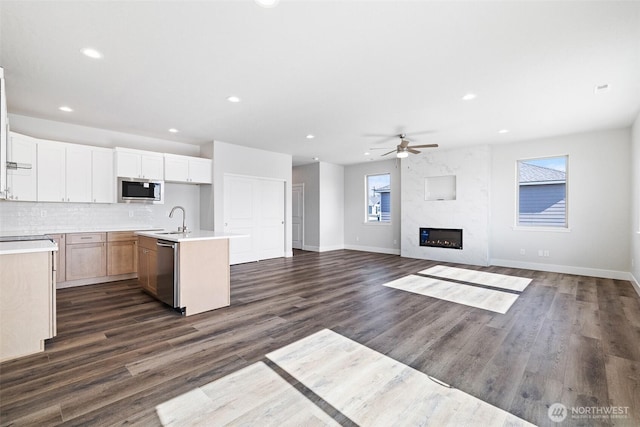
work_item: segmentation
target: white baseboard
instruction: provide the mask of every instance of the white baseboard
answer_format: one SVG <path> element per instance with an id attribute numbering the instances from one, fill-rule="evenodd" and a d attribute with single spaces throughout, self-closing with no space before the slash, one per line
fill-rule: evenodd
<path id="1" fill-rule="evenodd" d="M 400 249 L 387 248 L 373 247 L 366 246 L 350 245 L 345 245 L 345 249 L 352 250 L 370 252 L 387 254 L 396 255 L 400 255 Z"/>
<path id="2" fill-rule="evenodd" d="M 637 278 L 634 277 L 633 274 L 630 273 L 631 278 L 630 281 L 632 285 L 640 297 L 640 283 Z"/>
<path id="3" fill-rule="evenodd" d="M 549 264 L 525 262 L 521 262 L 512 260 L 498 259 L 491 259 L 489 265 L 513 268 L 518 268 L 559 273 L 579 275 L 630 281 L 633 283 L 633 277 L 630 272 L 582 267 Z"/>

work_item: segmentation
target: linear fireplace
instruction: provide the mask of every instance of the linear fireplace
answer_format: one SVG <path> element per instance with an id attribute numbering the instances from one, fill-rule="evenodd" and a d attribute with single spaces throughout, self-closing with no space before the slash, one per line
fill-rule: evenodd
<path id="1" fill-rule="evenodd" d="M 463 229 L 424 228 L 420 228 L 419 231 L 420 246 L 437 247 L 443 248 L 462 249 L 463 247 Z"/>

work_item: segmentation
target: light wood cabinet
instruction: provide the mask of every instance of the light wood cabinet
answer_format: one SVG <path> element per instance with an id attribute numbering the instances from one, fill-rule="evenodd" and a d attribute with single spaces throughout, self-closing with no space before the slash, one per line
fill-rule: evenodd
<path id="1" fill-rule="evenodd" d="M 132 232 L 128 231 L 126 232 L 111 232 L 107 233 L 107 275 L 112 276 L 126 274 L 136 273 L 138 269 L 138 263 L 137 236 Z"/>
<path id="2" fill-rule="evenodd" d="M 106 259 L 107 255 L 106 246 L 106 233 L 74 233 L 66 235 L 66 281 L 75 280 L 86 279 L 106 276 Z"/>
<path id="3" fill-rule="evenodd" d="M 169 154 L 164 154 L 164 175 L 166 181 L 190 183 L 198 184 L 203 183 L 212 183 L 212 161 L 209 159 Z"/>
<path id="4" fill-rule="evenodd" d="M 138 279 L 139 283 L 144 290 L 157 297 L 157 278 L 156 274 L 157 268 L 157 239 L 141 236 L 138 238 Z"/>
<path id="5" fill-rule="evenodd" d="M 56 283 L 64 282 L 66 279 L 66 234 L 48 234 L 56 243 L 58 247 L 58 250 L 55 256 Z"/>
<path id="6" fill-rule="evenodd" d="M 43 351 L 45 339 L 52 338 L 56 333 L 56 327 L 55 318 L 56 314 L 55 285 L 53 273 L 53 260 L 54 256 L 52 251 L 37 252 L 0 255 L 0 282 L 2 286 L 2 298 L 0 298 L 0 362 L 38 352 Z"/>

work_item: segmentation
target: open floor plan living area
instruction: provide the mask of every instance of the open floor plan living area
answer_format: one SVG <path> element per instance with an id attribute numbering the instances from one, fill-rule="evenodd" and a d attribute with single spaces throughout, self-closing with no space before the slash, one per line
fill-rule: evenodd
<path id="1" fill-rule="evenodd" d="M 640 1 L 240 0 L 160 0 L 138 1 L 0 0 L 0 426 L 134 426 L 559 427 L 639 427 L 640 417 Z"/>

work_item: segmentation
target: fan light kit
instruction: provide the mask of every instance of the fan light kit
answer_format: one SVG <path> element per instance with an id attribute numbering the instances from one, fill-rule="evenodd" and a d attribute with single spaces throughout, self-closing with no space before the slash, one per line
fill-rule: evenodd
<path id="1" fill-rule="evenodd" d="M 177 133 L 179 132 L 178 129 L 174 128 L 170 128 L 168 131 L 171 133 Z"/>
<path id="2" fill-rule="evenodd" d="M 279 2 L 279 0 L 253 0 L 255 1 L 255 3 L 264 8 L 272 8 L 277 6 Z"/>
<path id="3" fill-rule="evenodd" d="M 66 112 L 72 112 L 73 110 L 73 109 L 67 106 L 63 106 L 59 107 L 59 110 Z"/>
<path id="4" fill-rule="evenodd" d="M 80 51 L 84 54 L 84 55 L 90 58 L 95 59 L 100 59 L 103 57 L 102 53 L 92 48 L 85 48 Z"/>
<path id="5" fill-rule="evenodd" d="M 410 140 L 406 138 L 406 134 L 402 133 L 389 138 L 399 138 L 401 143 L 397 145 L 396 148 L 386 153 L 382 154 L 382 156 L 385 156 L 395 152 L 397 158 L 404 158 L 408 157 L 409 153 L 416 154 L 421 152 L 415 148 L 434 148 L 438 147 L 438 144 L 427 144 L 410 146 Z M 370 148 L 373 149 L 380 149 L 382 148 Z"/>
<path id="6" fill-rule="evenodd" d="M 232 103 L 238 103 L 242 100 L 237 96 L 232 96 L 234 95 L 227 97 L 227 101 L 231 102 Z"/>

